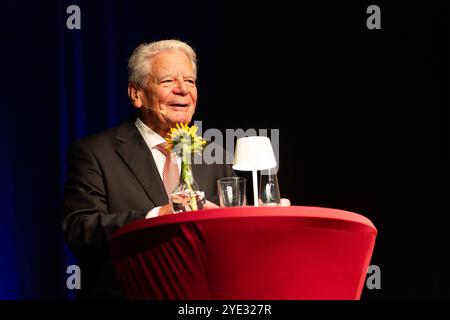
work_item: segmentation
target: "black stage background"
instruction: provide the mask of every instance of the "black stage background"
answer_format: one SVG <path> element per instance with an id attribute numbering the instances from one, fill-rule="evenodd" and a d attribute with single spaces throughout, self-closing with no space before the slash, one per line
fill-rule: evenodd
<path id="1" fill-rule="evenodd" d="M 367 2 L 319 1 L 310 3 L 222 1 L 53 1 L 3 1 L 0 5 L 0 71 L 1 149 L 0 299 L 64 299 L 74 295 L 65 288 L 66 266 L 75 262 L 65 246 L 61 234 L 61 199 L 65 173 L 64 157 L 68 143 L 76 138 L 114 126 L 126 119 L 132 110 L 126 95 L 127 78 L 126 67 L 127 59 L 137 44 L 168 38 L 177 38 L 188 42 L 197 50 L 199 61 L 199 100 L 196 117 L 207 128 L 280 129 L 280 181 L 282 194 L 295 204 L 338 208 L 359 213 L 372 220 L 379 232 L 372 262 L 381 268 L 381 290 L 364 290 L 362 299 L 433 299 L 450 297 L 450 282 L 446 271 L 450 245 L 448 157 L 449 141 L 449 10 L 445 1 L 383 1 Z M 68 30 L 66 9 L 71 3 L 81 7 L 81 30 Z M 381 30 L 368 30 L 366 9 L 371 3 L 381 7 Z"/>

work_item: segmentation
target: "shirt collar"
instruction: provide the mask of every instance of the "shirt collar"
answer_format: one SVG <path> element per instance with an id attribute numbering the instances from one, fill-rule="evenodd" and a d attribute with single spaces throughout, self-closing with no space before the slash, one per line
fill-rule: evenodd
<path id="1" fill-rule="evenodd" d="M 139 118 L 137 118 L 135 122 L 135 124 L 138 129 L 149 147 L 150 148 L 152 149 L 158 145 L 166 142 L 166 140 L 150 128 Z"/>

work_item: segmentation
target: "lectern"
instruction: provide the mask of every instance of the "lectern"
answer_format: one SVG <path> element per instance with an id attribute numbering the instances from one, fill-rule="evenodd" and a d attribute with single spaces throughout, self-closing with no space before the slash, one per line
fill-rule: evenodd
<path id="1" fill-rule="evenodd" d="M 166 216 L 132 222 L 116 231 L 110 240 L 110 249 L 119 280 L 127 297 L 131 299 L 210 300 L 244 300 L 359 299 L 365 283 L 366 275 L 374 247 L 377 231 L 371 221 L 362 215 L 342 210 L 316 207 L 293 206 L 289 207 L 244 207 L 212 209 Z"/>

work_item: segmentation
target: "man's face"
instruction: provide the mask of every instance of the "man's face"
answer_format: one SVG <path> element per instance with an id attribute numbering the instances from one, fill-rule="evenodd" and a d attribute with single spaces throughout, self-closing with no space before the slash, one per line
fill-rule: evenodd
<path id="1" fill-rule="evenodd" d="M 171 52 L 163 52 L 152 58 L 152 72 L 147 87 L 143 89 L 144 96 L 142 98 L 143 105 L 161 111 L 145 110 L 146 117 L 150 123 L 164 131 L 178 123 L 189 123 L 195 111 L 197 96 L 196 79 L 191 61 L 186 54 L 181 51 L 175 51 Z"/>

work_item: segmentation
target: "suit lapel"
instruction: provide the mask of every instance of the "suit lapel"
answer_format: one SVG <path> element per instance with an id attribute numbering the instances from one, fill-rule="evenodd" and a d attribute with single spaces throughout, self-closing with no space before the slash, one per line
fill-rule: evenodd
<path id="1" fill-rule="evenodd" d="M 133 122 L 127 122 L 118 127 L 116 138 L 117 145 L 116 150 L 120 156 L 127 165 L 141 185 L 149 198 L 156 206 L 161 206 L 167 204 L 168 200 L 166 192 L 152 155 L 146 143 Z"/>

